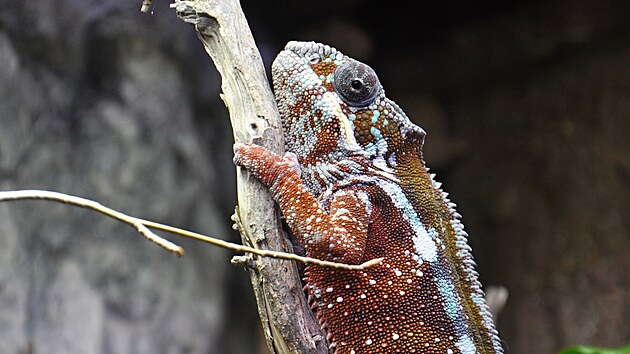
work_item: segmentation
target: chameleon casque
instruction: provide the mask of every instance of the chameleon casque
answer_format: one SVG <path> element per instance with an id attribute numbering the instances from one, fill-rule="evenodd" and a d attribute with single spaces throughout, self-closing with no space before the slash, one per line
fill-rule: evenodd
<path id="1" fill-rule="evenodd" d="M 272 70 L 274 89 L 282 120 L 287 155 L 280 156 L 263 147 L 250 144 L 236 144 L 235 163 L 246 168 L 270 188 L 292 232 L 304 246 L 307 256 L 343 263 L 358 264 L 383 256 L 383 262 L 366 270 L 348 271 L 309 265 L 305 271 L 306 288 L 311 305 L 327 335 L 332 353 L 502 353 L 501 343 L 489 312 L 459 214 L 425 166 L 422 154 L 425 131 L 411 122 L 396 103 L 387 98 L 375 72 L 368 66 L 344 55 L 330 46 L 312 42 L 289 42 L 273 63 Z"/>

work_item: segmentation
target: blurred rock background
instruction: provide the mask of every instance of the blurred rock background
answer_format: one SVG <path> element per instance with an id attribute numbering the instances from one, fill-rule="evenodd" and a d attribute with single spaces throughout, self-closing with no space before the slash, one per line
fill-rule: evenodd
<path id="1" fill-rule="evenodd" d="M 449 1 L 419 3 L 366 2 L 348 0 L 332 2 L 243 1 L 243 6 L 267 65 L 289 39 L 323 41 L 374 67 L 389 95 L 428 133 L 425 158 L 463 214 L 484 285 L 501 284 L 510 290 L 510 298 L 497 323 L 508 353 L 552 353 L 566 345 L 587 344 L 614 346 L 630 343 L 630 138 L 630 3 L 619 1 Z M 230 132 L 225 108 L 219 98 L 220 80 L 192 30 L 176 18 L 165 0 L 156 0 L 152 16 L 139 13 L 140 0 L 0 0 L 0 189 L 50 189 L 91 198 L 130 214 L 236 241 L 228 221 L 235 202 Z M 228 264 L 231 253 L 177 238 L 188 254 L 179 259 L 147 242 L 128 227 L 87 211 L 46 202 L 0 203 L 0 353 L 251 353 L 260 350 L 257 316 L 245 272 Z"/>

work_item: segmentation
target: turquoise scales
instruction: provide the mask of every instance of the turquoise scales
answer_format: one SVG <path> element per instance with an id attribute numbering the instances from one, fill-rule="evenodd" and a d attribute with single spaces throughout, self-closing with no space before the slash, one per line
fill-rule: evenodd
<path id="1" fill-rule="evenodd" d="M 308 255 L 315 258 L 356 264 L 378 257 L 384 257 L 382 264 L 364 271 L 339 271 L 312 265 L 307 267 L 305 277 L 309 299 L 335 353 L 503 353 L 502 349 L 483 295 L 460 216 L 425 166 L 421 155 L 425 132 L 413 123 L 395 103 L 387 98 L 373 70 L 328 46 L 315 43 L 290 42 L 278 56 L 272 67 L 275 92 L 283 123 L 287 153 L 283 158 L 260 146 L 239 144 L 235 148 L 235 163 L 245 167 L 270 188 L 292 232 L 304 245 Z"/>

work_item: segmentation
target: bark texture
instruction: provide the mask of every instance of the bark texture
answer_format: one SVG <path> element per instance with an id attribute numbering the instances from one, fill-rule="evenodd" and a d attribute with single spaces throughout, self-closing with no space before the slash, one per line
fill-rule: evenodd
<path id="1" fill-rule="evenodd" d="M 199 37 L 222 77 L 222 97 L 229 111 L 236 143 L 255 143 L 282 153 L 282 137 L 280 117 L 275 104 L 275 100 L 268 83 L 261 58 L 238 0 L 177 1 L 176 6 L 180 18 L 194 25 Z M 265 338 L 271 353 L 328 353 L 325 336 L 305 299 L 296 264 L 290 261 L 248 256 L 247 264 Z M 240 168 L 237 174 L 238 204 L 237 215 L 243 242 L 257 248 L 292 252 L 283 234 L 278 211 L 267 188 Z"/>

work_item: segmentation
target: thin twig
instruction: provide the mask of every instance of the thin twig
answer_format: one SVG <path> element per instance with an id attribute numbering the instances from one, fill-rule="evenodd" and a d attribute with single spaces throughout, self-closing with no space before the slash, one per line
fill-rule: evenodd
<path id="1" fill-rule="evenodd" d="M 51 191 L 39 190 L 19 190 L 15 191 L 0 191 L 0 201 L 33 200 L 48 200 L 91 209 L 133 226 L 147 239 L 172 252 L 179 256 L 184 254 L 183 248 L 153 233 L 149 228 L 155 229 L 202 241 L 220 247 L 239 252 L 251 253 L 262 257 L 266 257 L 299 261 L 307 264 L 311 264 L 343 270 L 361 270 L 369 268 L 381 262 L 382 258 L 374 259 L 359 265 L 344 264 L 320 260 L 308 257 L 304 257 L 289 253 L 257 249 L 225 241 L 190 231 L 134 217 L 112 209 L 92 200 Z"/>
<path id="2" fill-rule="evenodd" d="M 321 260 L 309 257 L 300 256 L 292 253 L 278 252 L 269 250 L 257 249 L 238 244 L 233 243 L 207 236 L 197 233 L 162 224 L 140 219 L 137 219 L 148 227 L 172 233 L 202 241 L 217 246 L 239 252 L 251 253 L 263 257 L 267 257 L 279 259 L 293 260 L 308 264 L 313 264 L 321 266 L 345 270 L 361 270 L 369 268 L 381 262 L 383 258 L 373 259 L 359 265 L 352 265 Z"/>
<path id="3" fill-rule="evenodd" d="M 106 207 L 99 203 L 91 200 L 52 191 L 36 190 L 19 190 L 15 191 L 0 191 L 0 201 L 31 200 L 45 200 L 54 201 L 86 208 L 91 209 L 133 226 L 137 229 L 139 233 L 149 240 L 170 251 L 179 256 L 184 254 L 183 248 L 171 242 L 160 237 L 152 232 L 144 225 L 142 220 L 122 213 L 110 208 Z"/>

